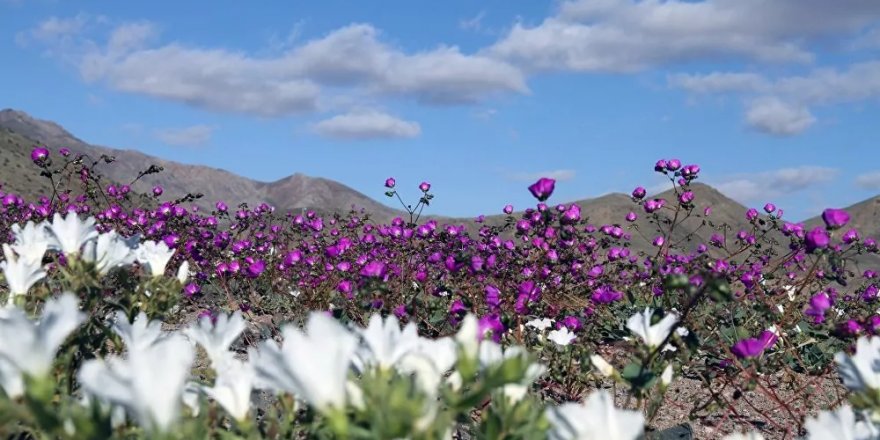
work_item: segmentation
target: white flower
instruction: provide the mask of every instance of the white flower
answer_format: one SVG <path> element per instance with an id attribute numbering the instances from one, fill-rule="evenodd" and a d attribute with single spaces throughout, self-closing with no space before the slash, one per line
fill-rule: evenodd
<path id="1" fill-rule="evenodd" d="M 17 224 L 13 224 L 11 229 L 15 239 L 12 249 L 21 257 L 32 263 L 40 263 L 49 245 L 49 240 L 46 230 L 45 222 L 39 224 L 29 221 L 23 229 Z"/>
<path id="2" fill-rule="evenodd" d="M 46 302 L 41 318 L 36 322 L 29 320 L 20 308 L 6 308 L 0 314 L 0 356 L 20 372 L 35 377 L 42 377 L 50 372 L 57 350 L 67 338 L 86 318 L 78 309 L 78 299 L 72 293 L 66 292 L 56 299 L 51 299 Z"/>
<path id="3" fill-rule="evenodd" d="M 95 227 L 95 217 L 90 217 L 83 221 L 81 221 L 76 213 L 69 211 L 63 219 L 59 213 L 55 213 L 52 223 L 47 224 L 49 234 L 49 248 L 55 250 L 59 250 L 66 255 L 71 255 L 78 254 L 81 248 L 86 242 L 95 238 L 99 235 Z"/>
<path id="4" fill-rule="evenodd" d="M 550 407 L 547 411 L 547 416 L 551 424 L 551 429 L 548 438 L 555 440 L 634 440 L 642 436 L 644 428 L 644 416 L 637 411 L 619 410 L 614 407 L 612 395 L 605 391 L 598 391 L 590 395 L 584 403 L 566 403 L 556 407 Z"/>
<path id="5" fill-rule="evenodd" d="M 289 292 L 289 294 L 295 298 L 299 297 L 301 295 L 301 291 L 300 290 L 292 289 Z"/>
<path id="6" fill-rule="evenodd" d="M 659 346 L 668 336 L 673 326 L 677 323 L 678 319 L 673 313 L 667 314 L 661 321 L 656 324 L 652 325 L 651 320 L 653 312 L 650 308 L 646 308 L 644 312 L 636 314 L 630 317 L 627 322 L 627 328 L 642 339 L 651 348 Z"/>
<path id="7" fill-rule="evenodd" d="M 673 369 L 672 364 L 668 364 L 665 368 L 661 375 L 661 383 L 664 387 L 668 387 L 671 383 L 673 379 L 673 373 L 674 373 Z"/>
<path id="8" fill-rule="evenodd" d="M 845 386 L 854 391 L 862 391 L 866 389 L 880 390 L 880 337 L 874 337 L 868 338 L 863 336 L 857 340 L 856 351 L 853 356 L 849 356 L 842 352 L 836 354 L 835 361 L 838 365 L 838 371 Z"/>
<path id="9" fill-rule="evenodd" d="M 203 386 L 196 382 L 190 381 L 186 383 L 182 392 L 181 400 L 184 405 L 189 408 L 194 417 L 198 417 L 201 407 L 200 409 L 201 402 L 200 402 L 203 389 Z"/>
<path id="10" fill-rule="evenodd" d="M 20 371 L 10 362 L 1 356 L 0 357 L 0 389 L 2 389 L 8 397 L 14 399 L 24 394 L 24 382 Z"/>
<path id="11" fill-rule="evenodd" d="M 87 242 L 84 247 L 82 256 L 85 261 L 93 262 L 101 275 L 105 275 L 115 268 L 121 266 L 128 265 L 134 262 L 135 254 L 127 241 L 121 237 L 114 231 L 98 235 L 97 240 Z"/>
<path id="12" fill-rule="evenodd" d="M 5 281 L 9 289 L 9 295 L 8 302 L 11 304 L 16 296 L 25 295 L 32 286 L 46 276 L 45 272 L 40 261 L 31 261 L 26 258 L 17 256 L 8 245 L 4 243 L 2 249 L 6 260 L 0 263 L 0 268 L 3 272 Z"/>
<path id="13" fill-rule="evenodd" d="M 762 434 L 752 431 L 754 432 L 742 433 L 734 433 L 726 436 L 721 440 L 765 440 Z"/>
<path id="14" fill-rule="evenodd" d="M 370 365 L 377 365 L 381 368 L 389 368 L 393 366 L 404 356 L 418 348 L 421 342 L 415 325 L 411 323 L 402 330 L 396 317 L 392 315 L 384 320 L 379 314 L 374 314 L 370 319 L 367 328 L 359 330 L 364 344 L 357 350 L 356 363 L 361 370 Z"/>
<path id="15" fill-rule="evenodd" d="M 570 332 L 567 327 L 563 327 L 552 331 L 548 333 L 548 339 L 561 346 L 566 346 L 570 344 L 575 337 L 574 333 Z"/>
<path id="16" fill-rule="evenodd" d="M 855 413 L 849 405 L 843 405 L 834 412 L 828 411 L 820 412 L 817 417 L 806 419 L 804 425 L 808 433 L 807 440 L 876 440 L 880 434 L 877 428 L 871 422 L 863 420 L 856 421 Z"/>
<path id="17" fill-rule="evenodd" d="M 524 325 L 532 327 L 540 331 L 544 331 L 552 326 L 553 320 L 549 318 L 545 318 L 539 319 L 536 318 L 529 321 Z"/>
<path id="18" fill-rule="evenodd" d="M 217 362 L 223 366 L 218 370 L 218 375 L 213 386 L 209 388 L 204 388 L 204 392 L 218 403 L 235 419 L 241 421 L 246 418 L 249 410 L 251 395 L 256 374 L 251 364 L 232 358 L 232 354 L 227 352 L 228 359 L 222 362 Z"/>
<path id="19" fill-rule="evenodd" d="M 237 311 L 231 315 L 221 314 L 216 318 L 216 323 L 212 322 L 211 317 L 202 317 L 196 324 L 185 329 L 184 334 L 197 343 L 204 349 L 212 363 L 212 367 L 216 370 L 221 367 L 223 361 L 228 359 L 227 355 L 232 344 L 244 330 L 246 326 L 245 321 L 240 311 Z"/>
<path id="20" fill-rule="evenodd" d="M 180 266 L 177 273 L 176 277 L 178 281 L 182 284 L 186 283 L 189 276 L 189 262 L 185 260 Z"/>
<path id="21" fill-rule="evenodd" d="M 469 359 L 474 359 L 477 357 L 481 339 L 479 334 L 479 328 L 477 318 L 471 314 L 467 314 L 463 320 L 460 328 L 455 337 L 455 341 L 462 349 L 464 355 Z"/>
<path id="22" fill-rule="evenodd" d="M 272 341 L 266 341 L 261 344 L 259 351 L 252 350 L 251 357 L 260 382 L 276 390 L 290 392 L 306 401 L 320 411 L 325 412 L 335 409 L 343 409 L 346 402 L 346 378 L 357 344 L 357 338 L 332 318 L 322 313 L 313 312 L 310 316 L 305 333 L 290 325 L 283 327 L 284 344 L 280 347 Z"/>
<path id="23" fill-rule="evenodd" d="M 191 345 L 184 337 L 175 334 L 148 346 L 129 347 L 126 358 L 112 357 L 106 360 L 90 360 L 85 362 L 81 368 L 78 377 L 84 391 L 91 395 L 117 405 L 125 407 L 128 413 L 136 417 L 140 425 L 150 430 L 167 431 L 179 416 L 183 392 L 194 355 Z"/>
<path id="24" fill-rule="evenodd" d="M 140 312 L 130 324 L 125 312 L 117 311 L 115 315 L 116 319 L 112 327 L 115 332 L 122 338 L 126 348 L 130 351 L 141 351 L 155 344 L 168 336 L 168 335 L 161 330 L 162 321 L 150 321 L 144 312 Z"/>
<path id="25" fill-rule="evenodd" d="M 154 241 L 145 241 L 140 245 L 136 251 L 136 257 L 137 261 L 146 266 L 153 277 L 163 276 L 167 265 L 176 250 L 169 249 L 166 243 L 162 242 L 157 243 Z"/>
<path id="26" fill-rule="evenodd" d="M 592 364 L 602 375 L 606 377 L 610 377 L 616 373 L 616 369 L 601 356 L 599 355 L 593 355 L 589 357 Z"/>

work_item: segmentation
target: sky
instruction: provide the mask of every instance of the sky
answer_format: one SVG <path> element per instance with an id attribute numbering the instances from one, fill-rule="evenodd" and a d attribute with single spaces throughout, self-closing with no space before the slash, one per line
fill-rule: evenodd
<path id="1" fill-rule="evenodd" d="M 309 1 L 264 0 L 242 10 L 243 2 L 221 1 L 0 0 L 0 108 L 12 108 L 58 123 L 88 143 L 142 151 L 166 159 L 221 168 L 261 181 L 275 181 L 296 172 L 335 180 L 384 202 L 384 178 L 394 176 L 404 196 L 415 198 L 420 181 L 433 184 L 432 214 L 463 216 L 499 213 L 507 202 L 521 209 L 535 204 L 525 187 L 541 176 L 558 179 L 552 202 L 559 203 L 644 187 L 662 189 L 664 181 L 652 171 L 655 160 L 674 158 L 701 165 L 702 180 L 750 207 L 774 201 L 794 221 L 810 217 L 827 207 L 844 207 L 880 193 L 880 0 L 581 0 Z"/>

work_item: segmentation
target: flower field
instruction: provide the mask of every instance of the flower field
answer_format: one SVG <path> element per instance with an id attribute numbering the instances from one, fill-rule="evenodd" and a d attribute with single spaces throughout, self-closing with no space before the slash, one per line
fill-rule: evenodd
<path id="1" fill-rule="evenodd" d="M 657 161 L 653 171 L 669 178 L 676 199 L 651 198 L 641 186 L 631 192 L 632 211 L 613 224 L 593 224 L 578 205 L 551 204 L 556 181 L 544 177 L 528 187 L 537 205 L 519 212 L 506 205 L 503 221 L 491 224 L 478 217 L 473 228 L 421 219 L 434 196 L 429 183 L 420 183 L 421 198 L 413 207 L 401 198 L 393 177 L 385 181 L 386 196 L 399 199 L 407 214 L 378 225 L 364 212 L 322 216 L 314 212 L 282 213 L 265 204 L 254 207 L 217 200 L 211 212 L 192 207 L 197 194 L 172 201 L 158 185 L 150 194 L 138 194 L 95 173 L 95 159 L 36 147 L 31 156 L 37 172 L 56 190 L 33 201 L 2 192 L 0 239 L 3 248 L 0 321 L 0 433 L 5 438 L 103 438 L 598 439 L 652 438 L 664 411 L 679 407 L 679 422 L 715 419 L 713 438 L 880 439 L 880 282 L 875 268 L 859 267 L 856 257 L 878 252 L 876 240 L 848 227 L 849 213 L 831 207 L 822 213 L 824 225 L 811 228 L 788 221 L 773 203 L 741 213 L 750 227 L 739 231 L 713 221 L 712 210 L 691 190 L 702 170 L 674 159 Z M 672 390 L 685 381 L 698 389 L 690 401 L 682 401 Z M 648 251 L 632 246 L 633 236 L 652 244 Z"/>

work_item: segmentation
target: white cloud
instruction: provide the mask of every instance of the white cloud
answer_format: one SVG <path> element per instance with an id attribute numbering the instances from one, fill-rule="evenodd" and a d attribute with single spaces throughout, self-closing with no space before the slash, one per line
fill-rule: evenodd
<path id="1" fill-rule="evenodd" d="M 803 75 L 785 76 L 773 79 L 752 73 L 713 72 L 708 74 L 672 75 L 667 79 L 670 85 L 695 94 L 717 94 L 734 93 L 742 95 L 746 104 L 746 121 L 749 126 L 765 133 L 777 135 L 791 135 L 800 133 L 817 121 L 809 109 L 814 106 L 832 105 L 880 98 L 880 60 L 852 64 L 842 69 L 819 68 Z"/>
<path id="2" fill-rule="evenodd" d="M 855 182 L 858 187 L 867 190 L 880 190 L 880 171 L 876 171 L 867 173 L 856 176 Z"/>
<path id="3" fill-rule="evenodd" d="M 801 166 L 745 175 L 733 176 L 713 184 L 722 193 L 742 203 L 759 202 L 767 202 L 779 197 L 791 194 L 830 182 L 839 174 L 839 170 L 833 168 L 817 166 Z"/>
<path id="4" fill-rule="evenodd" d="M 489 49 L 489 53 L 533 70 L 563 70 L 587 72 L 632 72 L 654 67 L 692 61 L 735 58 L 768 62 L 810 62 L 815 57 L 806 47 L 809 42 L 830 36 L 853 35 L 880 18 L 880 2 L 865 0 L 844 0 L 833 2 L 822 0 L 708 0 L 699 2 L 679 0 L 659 1 L 605 0 L 579 0 L 563 2 L 556 14 L 533 26 L 516 23 L 506 36 Z"/>
<path id="5" fill-rule="evenodd" d="M 421 132 L 421 126 L 416 122 L 406 121 L 380 111 L 370 110 L 353 112 L 335 116 L 317 123 L 313 127 L 315 132 L 322 136 L 335 139 L 350 140 L 361 140 L 407 138 L 413 138 L 419 136 Z"/>
<path id="6" fill-rule="evenodd" d="M 154 132 L 154 136 L 161 141 L 167 144 L 177 146 L 187 146 L 191 147 L 202 146 L 209 143 L 217 127 L 208 125 L 201 124 L 183 128 L 173 128 L 157 130 Z"/>
<path id="7" fill-rule="evenodd" d="M 529 92 L 524 74 L 517 68 L 503 61 L 483 56 L 463 53 L 455 46 L 442 46 L 420 52 L 406 53 L 381 41 L 379 31 L 369 24 L 354 24 L 337 29 L 320 38 L 313 39 L 279 54 L 263 56 L 220 48 L 200 48 L 174 42 L 162 45 L 150 44 L 159 37 L 156 27 L 148 22 L 119 24 L 104 42 L 82 36 L 74 53 L 80 55 L 74 60 L 85 81 L 103 83 L 116 90 L 140 94 L 212 110 L 242 113 L 272 117 L 320 110 L 323 87 L 334 93 L 379 97 L 397 96 L 429 104 L 468 104 L 478 102 L 499 94 Z"/>
<path id="8" fill-rule="evenodd" d="M 49 42 L 56 44 L 66 41 L 82 32 L 91 18 L 88 15 L 81 13 L 73 17 L 62 18 L 56 17 L 51 17 L 43 21 L 37 27 L 25 32 L 21 32 L 16 35 L 16 41 L 19 45 L 25 46 L 32 41 L 45 43 Z"/>
<path id="9" fill-rule="evenodd" d="M 697 94 L 731 93 L 738 92 L 755 92 L 765 90 L 769 88 L 768 82 L 763 76 L 753 73 L 743 73 L 714 72 L 702 75 L 698 74 L 678 74 L 670 75 L 668 79 L 669 84 L 674 87 L 680 88 L 689 92 Z"/>
<path id="10" fill-rule="evenodd" d="M 805 106 L 787 103 L 775 98 L 768 98 L 755 101 L 748 108 L 745 116 L 746 122 L 751 128 L 764 133 L 780 136 L 788 136 L 801 133 L 812 125 L 816 119 Z"/>
<path id="11" fill-rule="evenodd" d="M 509 176 L 511 180 L 532 182 L 544 177 L 554 179 L 558 181 L 568 181 L 574 179 L 577 171 L 569 169 L 559 169 L 557 170 L 552 170 L 540 172 L 536 172 L 514 173 Z"/>

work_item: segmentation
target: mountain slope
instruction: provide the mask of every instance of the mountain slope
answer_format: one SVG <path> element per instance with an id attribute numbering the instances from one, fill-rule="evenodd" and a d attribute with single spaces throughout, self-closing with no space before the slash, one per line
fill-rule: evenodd
<path id="1" fill-rule="evenodd" d="M 77 153 L 83 153 L 95 158 L 103 154 L 116 157 L 114 164 L 100 166 L 101 173 L 115 182 L 128 183 L 153 164 L 164 168 L 164 172 L 146 176 L 132 185 L 133 190 L 148 194 L 153 186 L 162 184 L 167 198 L 181 197 L 190 192 L 200 192 L 205 196 L 196 203 L 204 208 L 210 208 L 218 199 L 231 203 L 247 203 L 252 206 L 264 202 L 271 204 L 281 211 L 307 209 L 317 209 L 323 212 L 347 212 L 353 205 L 370 212 L 376 220 L 388 220 L 400 213 L 343 184 L 327 179 L 310 177 L 299 173 L 274 182 L 259 182 L 223 170 L 205 166 L 182 164 L 154 157 L 132 150 L 121 150 L 88 144 L 72 135 L 59 125 L 53 122 L 36 119 L 23 112 L 9 109 L 0 111 L 0 128 L 15 139 L 3 144 L 3 155 L 18 158 L 23 155 L 30 168 L 25 171 L 35 170 L 29 162 L 29 154 L 34 142 L 44 145 L 56 152 L 58 148 L 66 147 Z M 11 187 L 22 187 L 18 191 L 28 194 L 37 194 L 36 188 L 17 181 L 31 178 L 29 173 L 18 174 L 18 168 L 14 168 L 14 172 L 2 176 L 1 180 L 10 182 Z"/>

